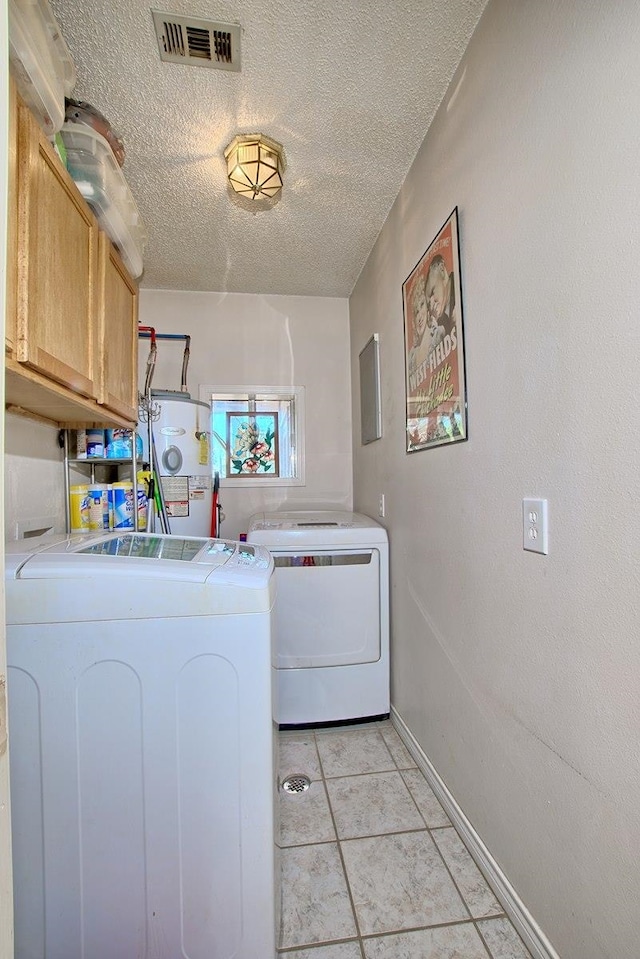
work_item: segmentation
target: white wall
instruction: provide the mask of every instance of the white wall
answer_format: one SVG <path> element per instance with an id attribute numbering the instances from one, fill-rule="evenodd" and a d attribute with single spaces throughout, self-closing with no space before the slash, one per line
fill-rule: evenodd
<path id="1" fill-rule="evenodd" d="M 266 490 L 221 488 L 221 499 L 226 517 L 221 534 L 232 538 L 246 528 L 246 520 L 253 512 L 264 509 L 352 508 L 351 397 L 347 300 L 332 298 L 267 296 L 142 290 L 139 322 L 155 326 L 159 332 L 189 333 L 192 337 L 188 382 L 194 398 L 198 398 L 198 384 L 304 386 L 306 409 L 306 485 L 302 487 L 279 487 Z M 57 429 L 8 413 L 5 420 L 5 524 L 7 540 L 15 538 L 17 522 L 36 524 L 47 518 L 54 518 L 57 531 L 64 529 L 63 455 L 57 444 Z M 183 343 L 160 341 L 154 387 L 176 389 L 180 386 Z M 141 387 L 149 343 L 140 341 Z"/>
<path id="2" fill-rule="evenodd" d="M 5 538 L 9 540 L 17 539 L 17 524 L 27 523 L 27 528 L 42 528 L 47 521 L 53 520 L 56 531 L 64 531 L 65 525 L 64 480 L 63 453 L 57 442 L 58 433 L 57 429 L 21 416 L 7 413 L 5 419 L 4 492 Z"/>
<path id="3" fill-rule="evenodd" d="M 350 301 L 353 383 L 357 386 L 357 354 L 374 330 L 380 333 L 385 437 L 363 449 L 354 435 L 354 507 L 375 516 L 379 492 L 385 492 L 392 553 L 392 701 L 563 958 L 631 957 L 638 955 L 640 884 L 640 626 L 638 612 L 640 569 L 640 449 L 638 425 L 640 250 L 640 5 L 630 2 L 491 0 Z M 459 207 L 469 410 L 469 442 L 408 455 L 404 451 L 403 282 L 455 205 Z M 550 554 L 546 557 L 522 551 L 521 502 L 526 495 L 549 498 Z M 359 421 L 359 397 L 355 389 L 353 422 Z"/>
<path id="4" fill-rule="evenodd" d="M 158 332 L 188 334 L 192 336 L 188 383 L 192 397 L 199 398 L 199 384 L 305 387 L 306 425 L 306 485 L 302 487 L 274 487 L 267 489 L 221 487 L 220 497 L 226 518 L 222 527 L 222 536 L 233 537 L 245 529 L 249 515 L 262 509 L 352 508 L 351 391 L 349 352 L 348 304 L 345 299 L 143 290 L 140 299 L 140 323 L 155 327 Z M 153 388 L 180 389 L 183 342 L 162 341 L 158 342 L 158 359 L 153 381 Z M 149 343 L 141 341 L 141 388 Z"/>

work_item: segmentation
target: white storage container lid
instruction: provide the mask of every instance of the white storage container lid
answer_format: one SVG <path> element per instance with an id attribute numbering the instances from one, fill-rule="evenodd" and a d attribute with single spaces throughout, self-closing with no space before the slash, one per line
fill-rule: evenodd
<path id="1" fill-rule="evenodd" d="M 19 93 L 41 122 L 47 134 L 51 135 L 59 131 L 63 124 L 65 115 L 65 96 L 71 95 L 76 79 L 76 70 L 70 52 L 57 24 L 47 0 L 8 0 L 10 63 Z"/>
<path id="2" fill-rule="evenodd" d="M 139 277 L 143 269 L 143 253 L 146 242 L 146 232 L 135 201 L 107 140 L 91 127 L 78 123 L 65 123 L 61 132 L 67 155 L 67 167 L 81 194 L 94 211 L 100 224 L 119 250 L 124 262 L 132 277 Z"/>

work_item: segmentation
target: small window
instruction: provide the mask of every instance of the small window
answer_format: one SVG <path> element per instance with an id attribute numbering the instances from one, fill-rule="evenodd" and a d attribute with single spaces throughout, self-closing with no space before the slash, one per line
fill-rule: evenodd
<path id="1" fill-rule="evenodd" d="M 200 386 L 200 398 L 211 405 L 212 468 L 228 486 L 281 486 L 304 485 L 304 388 L 288 389 L 265 387 L 228 387 Z"/>

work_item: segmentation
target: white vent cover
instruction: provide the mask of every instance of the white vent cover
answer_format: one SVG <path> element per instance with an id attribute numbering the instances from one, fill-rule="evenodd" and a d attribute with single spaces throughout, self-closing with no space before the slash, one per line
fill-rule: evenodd
<path id="1" fill-rule="evenodd" d="M 157 37 L 161 61 L 239 72 L 240 70 L 240 46 L 241 28 L 239 24 L 226 24 L 151 10 Z"/>

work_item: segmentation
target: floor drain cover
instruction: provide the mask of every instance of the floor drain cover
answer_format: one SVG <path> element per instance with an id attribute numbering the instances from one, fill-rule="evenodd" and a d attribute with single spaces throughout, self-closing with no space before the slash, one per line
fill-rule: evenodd
<path id="1" fill-rule="evenodd" d="M 296 795 L 308 790 L 310 786 L 310 781 L 309 777 L 303 774 L 297 773 L 289 776 L 283 780 L 281 789 L 287 793 Z"/>

